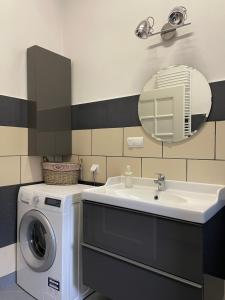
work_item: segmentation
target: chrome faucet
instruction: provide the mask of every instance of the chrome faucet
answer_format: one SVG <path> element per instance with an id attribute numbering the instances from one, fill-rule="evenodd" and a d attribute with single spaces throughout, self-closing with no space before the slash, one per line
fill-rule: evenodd
<path id="1" fill-rule="evenodd" d="M 165 189 L 165 175 L 164 175 L 160 173 L 155 173 L 158 175 L 158 179 L 156 179 L 155 178 L 154 183 L 158 185 L 158 191 L 164 191 Z"/>

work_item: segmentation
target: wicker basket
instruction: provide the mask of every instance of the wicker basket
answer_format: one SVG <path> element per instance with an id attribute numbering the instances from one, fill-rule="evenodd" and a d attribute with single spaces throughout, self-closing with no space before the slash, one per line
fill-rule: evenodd
<path id="1" fill-rule="evenodd" d="M 59 163 L 43 162 L 42 166 L 43 170 L 43 175 L 44 181 L 46 184 L 53 185 L 66 185 L 77 184 L 78 182 L 79 175 L 80 171 L 80 164 L 76 163 Z"/>

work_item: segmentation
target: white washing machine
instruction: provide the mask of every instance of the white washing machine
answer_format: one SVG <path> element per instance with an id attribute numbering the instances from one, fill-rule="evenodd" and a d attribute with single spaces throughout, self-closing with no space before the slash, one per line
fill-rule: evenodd
<path id="1" fill-rule="evenodd" d="M 90 186 L 80 184 L 68 186 L 52 186 L 44 184 L 38 184 L 21 187 L 18 196 L 18 228 L 17 232 L 18 236 L 17 253 L 17 284 L 35 298 L 39 300 L 82 300 L 92 292 L 90 289 L 82 284 L 81 253 L 81 249 L 80 242 L 82 230 L 81 225 L 82 208 L 81 203 L 81 192 L 85 189 L 90 188 Z"/>

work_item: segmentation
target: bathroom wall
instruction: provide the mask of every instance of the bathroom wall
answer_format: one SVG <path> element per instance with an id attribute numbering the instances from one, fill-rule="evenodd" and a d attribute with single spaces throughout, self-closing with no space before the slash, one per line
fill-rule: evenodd
<path id="1" fill-rule="evenodd" d="M 1 68 L 0 79 L 0 94 L 18 98 L 27 99 L 26 70 L 26 49 L 31 46 L 38 45 L 60 53 L 63 53 L 62 36 L 62 13 L 60 0 L 41 0 L 37 1 L 23 0 L 18 1 L 14 0 L 8 0 L 6 1 L 1 1 L 0 6 L 1 44 L 1 49 L 0 64 Z"/>
<path id="2" fill-rule="evenodd" d="M 28 106 L 26 100 L 17 99 L 4 96 L 0 96 L 0 266 L 0 287 L 2 280 L 5 282 L 7 276 L 11 279 L 11 274 L 15 273 L 16 268 L 15 264 L 16 260 L 16 225 L 17 203 L 17 196 L 19 188 L 22 184 L 37 182 L 42 181 L 41 167 L 41 158 L 28 156 L 28 135 L 27 110 Z"/>
<path id="3" fill-rule="evenodd" d="M 120 175 L 124 172 L 126 164 L 131 164 L 135 175 L 153 177 L 155 172 L 164 172 L 168 179 L 187 180 L 225 184 L 225 146 L 224 142 L 225 128 L 225 110 L 224 106 L 225 94 L 225 81 L 217 82 L 225 79 L 225 62 L 222 58 L 225 50 L 225 37 L 217 34 L 225 22 L 223 14 L 225 4 L 224 0 L 218 0 L 215 8 L 215 3 L 201 0 L 197 1 L 192 0 L 179 2 L 171 0 L 166 2 L 162 0 L 151 2 L 147 0 L 121 1 L 117 0 L 110 2 L 98 1 L 65 0 L 64 41 L 65 54 L 73 59 L 73 148 L 74 160 L 78 156 L 83 159 L 83 180 L 92 180 L 89 170 L 91 163 L 100 163 L 100 170 L 97 181 L 104 183 L 108 176 Z M 137 114 L 137 104 L 138 96 L 148 78 L 159 69 L 174 64 L 185 64 L 195 67 L 205 75 L 209 82 L 216 82 L 211 85 L 213 92 L 213 106 L 210 120 L 196 136 L 187 141 L 171 146 L 156 142 L 147 136 L 141 128 Z M 149 15 L 155 16 L 155 30 L 159 29 L 166 22 L 169 11 L 178 4 L 187 6 L 188 12 L 188 19 L 193 25 L 179 30 L 177 39 L 169 43 L 162 42 L 160 36 L 155 36 L 147 40 L 140 40 L 134 34 L 135 28 L 139 22 Z M 144 136 L 144 149 L 127 149 L 126 138 L 130 136 Z"/>
<path id="4" fill-rule="evenodd" d="M 210 82 L 217 81 L 225 79 L 225 60 L 223 59 L 225 50 L 225 36 L 220 33 L 225 24 L 224 12 L 225 4 L 224 0 L 211 1 L 197 0 L 183 0 L 179 1 L 171 0 L 166 1 L 162 0 L 153 1 L 145 0 L 119 1 L 121 0 L 107 1 L 97 0 L 93 1 L 89 0 L 64 0 L 65 11 L 64 26 L 65 54 L 73 60 L 73 104 L 109 99 L 139 94 L 148 78 L 158 69 L 175 64 L 185 64 L 195 67 L 204 74 Z M 162 43 L 159 35 L 147 40 L 140 40 L 134 34 L 134 30 L 139 22 L 150 15 L 155 17 L 155 31 L 159 30 L 166 21 L 170 10 L 177 5 L 185 5 L 188 10 L 188 21 L 192 21 L 192 25 L 178 31 L 178 38 L 171 43 Z"/>
<path id="5" fill-rule="evenodd" d="M 218 122 L 207 122 L 205 126 L 196 135 L 185 142 L 172 145 L 168 145 L 158 142 L 147 136 L 140 126 L 117 128 L 91 129 L 83 130 L 73 130 L 73 161 L 82 158 L 83 164 L 82 181 L 93 181 L 90 172 L 91 163 L 96 163 L 101 166 L 96 178 L 97 182 L 104 183 L 108 177 L 122 175 L 125 171 L 126 165 L 131 165 L 134 176 L 155 177 L 155 173 L 160 172 L 166 175 L 167 179 L 221 184 L 225 184 L 225 141 L 224 137 L 225 129 L 225 121 Z M 144 136 L 144 147 L 132 149 L 128 148 L 127 143 L 127 137 L 137 137 Z"/>
<path id="6" fill-rule="evenodd" d="M 149 15 L 156 17 L 156 30 L 160 28 L 166 20 L 169 10 L 179 3 L 175 0 L 150 2 L 146 0 L 138 1 L 105 1 L 59 0 L 41 0 L 37 1 L 23 0 L 10 0 L 0 3 L 1 45 L 0 63 L 1 67 L 0 82 L 0 103 L 0 258 L 0 278 L 6 278 L 15 271 L 16 213 L 16 203 L 19 186 L 26 183 L 41 181 L 40 157 L 27 157 L 27 106 L 26 77 L 26 48 L 36 44 L 67 56 L 73 60 L 73 104 L 85 103 L 125 97 L 119 100 L 125 103 L 119 111 L 113 104 L 108 110 L 109 115 L 123 114 L 122 121 L 114 123 L 102 113 L 102 120 L 97 120 L 98 126 L 85 119 L 85 128 L 76 124 L 76 112 L 73 116 L 73 159 L 83 158 L 82 180 L 92 181 L 89 170 L 92 163 L 99 163 L 100 171 L 96 179 L 99 182 L 104 183 L 108 177 L 123 174 L 126 164 L 131 165 L 135 175 L 151 177 L 157 172 L 164 172 L 169 179 L 188 180 L 225 184 L 225 144 L 224 140 L 225 126 L 225 114 L 223 109 L 217 109 L 217 115 L 194 137 L 186 142 L 173 146 L 168 146 L 156 142 L 145 135 L 138 123 L 136 105 L 137 97 L 126 97 L 139 94 L 146 80 L 158 69 L 172 64 L 187 64 L 198 68 L 211 82 L 225 79 L 225 60 L 221 60 L 225 50 L 225 36 L 218 34 L 225 23 L 224 15 L 225 5 L 224 0 L 218 0 L 216 4 L 211 2 L 189 0 L 179 2 L 187 7 L 192 25 L 178 31 L 178 38 L 170 44 L 161 43 L 159 35 L 146 41 L 137 39 L 133 33 L 138 22 Z M 144 148 L 131 150 L 126 147 L 126 136 L 144 136 Z M 223 108 L 224 93 L 214 99 Z M 93 113 L 92 105 L 84 108 L 80 106 L 78 111 L 87 110 Z M 101 115 L 103 104 L 109 100 L 101 103 L 97 110 Z M 103 119 L 105 126 L 100 126 Z"/>
<path id="7" fill-rule="evenodd" d="M 61 5 L 60 0 L 41 0 L 37 1 L 23 0 L 9 0 L 0 2 L 1 49 L 0 62 L 1 69 L 0 76 L 0 266 L 0 288 L 12 279 L 16 269 L 15 265 L 16 259 L 16 226 L 17 196 L 20 185 L 35 182 L 42 180 L 40 164 L 41 158 L 37 157 L 28 157 L 28 120 L 27 118 L 28 108 L 27 97 L 26 48 L 36 44 L 42 46 L 59 53 L 63 52 L 62 39 L 62 28 Z"/>

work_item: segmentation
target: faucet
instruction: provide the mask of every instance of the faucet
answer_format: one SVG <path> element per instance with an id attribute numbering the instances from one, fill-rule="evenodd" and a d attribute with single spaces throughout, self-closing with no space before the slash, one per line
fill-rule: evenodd
<path id="1" fill-rule="evenodd" d="M 158 185 L 158 191 L 164 191 L 165 189 L 165 175 L 164 175 L 160 173 L 155 173 L 158 175 L 158 179 L 156 179 L 155 178 L 154 183 Z"/>

